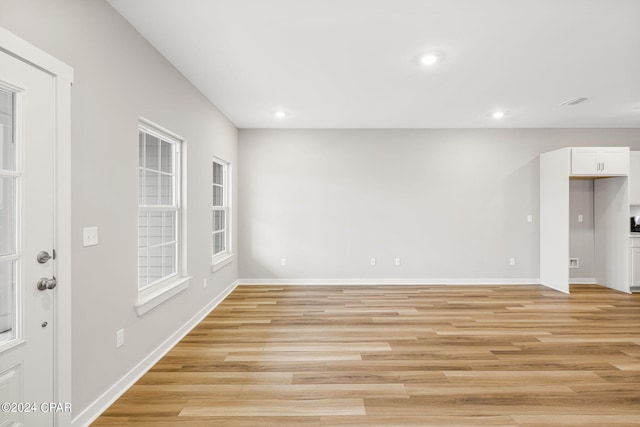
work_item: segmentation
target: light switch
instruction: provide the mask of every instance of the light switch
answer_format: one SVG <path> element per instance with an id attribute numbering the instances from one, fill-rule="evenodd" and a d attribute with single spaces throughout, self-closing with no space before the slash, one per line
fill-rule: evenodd
<path id="1" fill-rule="evenodd" d="M 96 227 L 85 227 L 83 230 L 83 246 L 85 247 L 98 245 L 98 228 Z"/>
<path id="2" fill-rule="evenodd" d="M 578 222 L 581 223 L 583 222 L 583 215 L 581 214 L 579 215 L 578 216 Z"/>

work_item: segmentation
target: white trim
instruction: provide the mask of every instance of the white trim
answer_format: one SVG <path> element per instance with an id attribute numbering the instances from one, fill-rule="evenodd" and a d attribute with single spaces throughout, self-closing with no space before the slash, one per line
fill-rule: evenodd
<path id="1" fill-rule="evenodd" d="M 74 417 L 71 423 L 72 426 L 87 426 L 94 421 L 127 390 L 150 369 L 183 338 L 226 298 L 237 286 L 239 282 L 235 281 L 228 286 L 208 304 L 204 307 L 134 367 L 116 382 L 104 393 L 97 399 L 90 404 L 80 413 Z"/>
<path id="2" fill-rule="evenodd" d="M 54 336 L 54 393 L 53 400 L 59 402 L 71 402 L 71 379 L 72 373 L 71 356 L 72 352 L 71 339 L 71 313 L 72 309 L 71 286 L 71 159 L 70 151 L 71 143 L 71 86 L 73 82 L 73 68 L 3 28 L 0 28 L 1 51 L 38 68 L 53 76 L 55 88 L 55 145 L 54 149 L 55 163 L 54 167 L 55 191 L 54 197 L 55 203 L 54 245 L 57 254 L 55 266 L 58 285 L 54 302 L 55 329 Z M 71 413 L 61 412 L 54 415 L 54 423 L 61 426 L 70 424 Z"/>
<path id="3" fill-rule="evenodd" d="M 73 68 L 64 63 L 33 45 L 15 35 L 4 28 L 0 26 L 0 39 L 2 43 L 0 50 L 5 52 L 12 56 L 30 64 L 54 76 L 58 79 L 69 84 L 73 83 L 74 78 L 73 73 Z"/>
<path id="4" fill-rule="evenodd" d="M 11 171 L 5 170 L 0 169 L 0 175 L 1 177 L 18 178 L 21 176 L 20 172 L 15 171 Z"/>
<path id="5" fill-rule="evenodd" d="M 135 306 L 136 312 L 139 317 L 188 288 L 190 284 L 191 276 L 187 277 L 180 277 L 174 281 L 162 286 L 158 286 L 156 285 L 139 292 L 138 302 Z"/>
<path id="6" fill-rule="evenodd" d="M 257 285 L 261 284 L 292 285 L 540 285 L 540 278 L 486 278 L 482 279 L 466 278 L 454 279 L 456 278 L 428 279 L 412 279 L 402 278 L 394 279 L 370 278 L 352 279 L 238 279 L 239 285 Z"/>
<path id="7" fill-rule="evenodd" d="M 57 344 L 55 350 L 54 381 L 54 402 L 72 402 L 72 391 L 71 387 L 72 371 L 72 289 L 71 256 L 72 251 L 71 236 L 72 229 L 71 220 L 71 93 L 72 80 L 65 80 L 56 78 L 56 97 L 57 101 L 56 112 L 56 126 L 57 134 L 55 155 L 56 177 L 56 236 L 55 240 L 57 277 L 58 281 L 57 292 L 57 307 L 55 317 Z M 55 425 L 62 426 L 70 425 L 71 419 L 71 413 L 62 413 L 54 417 Z"/>
<path id="8" fill-rule="evenodd" d="M 20 255 L 18 254 L 14 254 L 10 255 L 0 256 L 0 262 L 5 262 L 18 261 L 22 259 Z"/>
<path id="9" fill-rule="evenodd" d="M 188 235 L 188 208 L 187 197 L 188 193 L 187 178 L 188 173 L 187 166 L 187 159 L 188 147 L 186 139 L 182 139 L 182 143 L 180 147 L 180 173 L 178 177 L 180 188 L 180 199 L 178 202 L 180 207 L 179 230 L 180 234 L 178 243 L 179 249 L 179 262 L 180 274 L 184 277 L 188 275 L 188 268 L 187 259 L 188 255 L 187 251 Z"/>
<path id="10" fill-rule="evenodd" d="M 597 284 L 596 279 L 593 277 L 589 278 L 570 278 L 570 284 Z"/>
<path id="11" fill-rule="evenodd" d="M 26 344 L 27 341 L 18 334 L 16 334 L 16 338 L 10 339 L 0 344 L 0 353 L 8 352 L 8 351 Z M 10 333 L 11 330 L 3 332 L 4 333 Z M 1 381 L 0 381 L 1 384 L 3 382 Z"/>
<path id="12" fill-rule="evenodd" d="M 185 139 L 168 129 L 158 124 L 151 120 L 141 116 L 137 119 L 139 120 L 138 127 L 143 129 L 147 133 L 149 133 L 154 136 L 160 139 L 166 139 L 168 138 L 174 140 L 170 142 L 173 142 L 178 144 L 185 141 Z"/>
<path id="13" fill-rule="evenodd" d="M 215 272 L 222 268 L 223 267 L 229 264 L 234 261 L 235 255 L 236 254 L 230 253 L 232 254 L 228 254 L 223 257 L 214 257 L 214 259 L 211 264 L 211 272 Z"/>

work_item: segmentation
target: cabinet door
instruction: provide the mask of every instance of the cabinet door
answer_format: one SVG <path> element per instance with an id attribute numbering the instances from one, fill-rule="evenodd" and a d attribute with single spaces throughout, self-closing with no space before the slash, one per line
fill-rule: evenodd
<path id="1" fill-rule="evenodd" d="M 571 175 L 594 175 L 599 173 L 597 166 L 598 160 L 598 151 L 591 149 L 577 149 L 573 148 L 571 155 Z"/>
<path id="2" fill-rule="evenodd" d="M 598 161 L 602 164 L 601 172 L 599 173 L 609 175 L 629 175 L 629 156 L 628 152 L 617 150 L 601 151 Z"/>
<path id="3" fill-rule="evenodd" d="M 585 147 L 583 148 L 573 148 L 571 151 L 571 175 L 584 176 L 589 176 L 604 175 L 608 176 L 629 175 L 629 152 L 628 148 L 618 147 Z"/>

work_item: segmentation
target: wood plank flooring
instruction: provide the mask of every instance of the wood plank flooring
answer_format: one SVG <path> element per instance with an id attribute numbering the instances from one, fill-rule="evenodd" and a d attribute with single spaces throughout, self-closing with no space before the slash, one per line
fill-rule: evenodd
<path id="1" fill-rule="evenodd" d="M 573 286 L 569 296 L 538 286 L 263 286 L 240 286 L 96 421 L 94 426 L 350 426 L 399 425 L 414 426 L 485 425 L 498 426 L 640 426 L 640 294 L 629 295 L 592 285 Z"/>

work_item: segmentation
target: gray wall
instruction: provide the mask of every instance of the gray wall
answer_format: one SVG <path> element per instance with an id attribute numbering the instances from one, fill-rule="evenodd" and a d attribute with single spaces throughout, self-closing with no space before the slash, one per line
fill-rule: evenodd
<path id="1" fill-rule="evenodd" d="M 1 0 L 0 5 L 0 25 L 72 66 L 75 71 L 75 82 L 72 89 L 72 183 L 73 367 L 73 407 L 75 416 L 97 398 L 237 278 L 237 263 L 225 267 L 213 275 L 210 271 L 211 161 L 213 154 L 237 164 L 237 129 L 103 0 Z M 188 271 L 194 278 L 190 289 L 140 318 L 134 312 L 137 293 L 137 124 L 139 115 L 143 116 L 186 138 L 188 154 Z M 99 226 L 99 246 L 82 248 L 82 227 Z M 125 328 L 125 345 L 116 351 L 115 344 L 116 331 Z M 203 278 L 208 278 L 209 287 L 203 289 Z"/>
<path id="2" fill-rule="evenodd" d="M 594 255 L 595 251 L 594 230 L 594 184 L 593 180 L 571 180 L 569 188 L 570 194 L 570 220 L 569 224 L 570 236 L 570 258 L 578 258 L 578 268 L 569 269 L 570 279 L 595 279 L 595 274 Z M 578 222 L 578 216 L 582 215 L 584 221 Z"/>
<path id="3" fill-rule="evenodd" d="M 239 218 L 240 278 L 252 280 L 305 279 L 459 279 L 467 280 L 486 279 L 514 280 L 539 279 L 539 153 L 567 146 L 596 146 L 603 145 L 640 147 L 640 129 L 596 130 L 592 129 L 416 130 L 259 130 L 240 130 L 239 157 Z M 368 263 L 372 256 L 378 259 L 374 268 Z M 401 266 L 394 266 L 395 257 L 401 258 Z M 511 267 L 508 261 L 513 256 L 517 263 Z M 287 266 L 281 266 L 281 258 L 287 258 Z M 529 214 L 533 215 L 533 223 L 526 222 Z"/>

